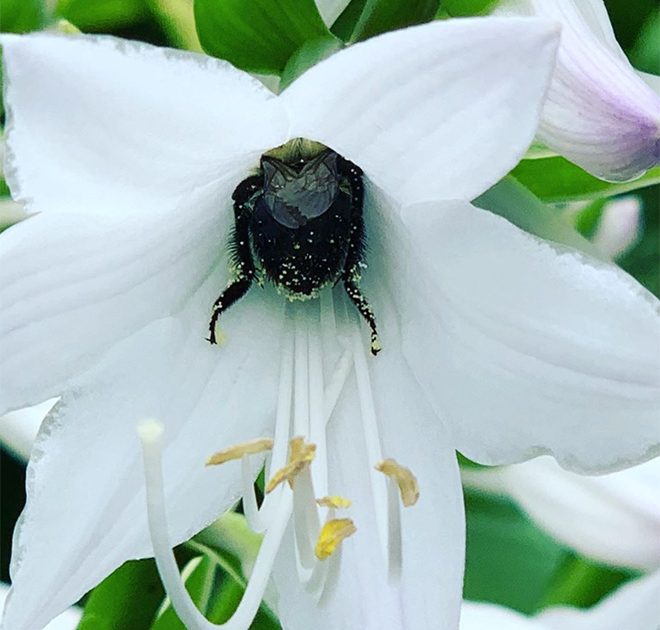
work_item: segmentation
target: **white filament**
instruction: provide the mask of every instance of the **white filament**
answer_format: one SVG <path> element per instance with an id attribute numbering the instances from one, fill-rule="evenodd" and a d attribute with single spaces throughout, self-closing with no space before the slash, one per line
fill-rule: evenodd
<path id="1" fill-rule="evenodd" d="M 402 567 L 402 539 L 401 516 L 401 505 L 399 489 L 397 484 L 392 478 L 386 479 L 388 506 L 388 576 L 391 582 L 400 578 Z"/>
<path id="2" fill-rule="evenodd" d="M 383 457 L 375 406 L 368 367 L 364 349 L 364 344 L 357 323 L 355 323 L 353 334 L 353 350 L 354 364 L 360 404 L 360 410 L 368 460 L 371 465 L 369 471 L 378 533 L 384 555 L 384 560 L 389 564 L 388 502 L 385 478 L 374 467 L 376 463 L 382 461 Z"/>
<path id="3" fill-rule="evenodd" d="M 266 475 L 267 479 L 276 471 L 284 467 L 286 463 L 288 446 L 291 434 L 291 412 L 293 392 L 294 368 L 294 338 L 293 331 L 287 327 L 281 360 L 278 398 L 273 447 L 269 465 L 266 469 Z M 278 488 L 265 496 L 259 514 L 259 524 L 262 528 L 253 530 L 258 533 L 262 533 L 271 519 L 273 510 L 279 498 L 282 489 Z"/>
<path id="4" fill-rule="evenodd" d="M 293 368 L 294 338 L 291 330 L 287 330 L 281 359 L 279 388 L 273 448 L 269 470 L 269 475 L 283 467 L 286 463 L 288 446 L 290 435 L 291 410 L 293 389 Z"/>
<path id="5" fill-rule="evenodd" d="M 324 394 L 323 361 L 319 326 L 319 322 L 315 320 L 313 328 L 308 328 L 309 394 L 310 441 L 317 445 L 313 470 L 314 487 L 319 496 L 326 496 L 328 492 L 327 446 L 326 431 L 326 417 L 324 407 Z"/>
<path id="6" fill-rule="evenodd" d="M 282 494 L 271 523 L 264 537 L 249 581 L 240 603 L 232 617 L 225 624 L 212 624 L 200 613 L 186 590 L 173 553 L 168 531 L 163 484 L 162 463 L 162 425 L 154 420 L 139 425 L 138 429 L 143 451 L 149 529 L 158 570 L 166 592 L 177 614 L 188 630 L 207 630 L 219 628 L 226 630 L 248 630 L 260 606 L 278 550 L 292 511 L 292 494 L 287 488 Z"/>
<path id="7" fill-rule="evenodd" d="M 294 324 L 295 332 L 294 389 L 294 411 L 293 432 L 294 436 L 301 436 L 308 440 L 309 436 L 309 379 L 307 323 L 302 321 L 303 319 L 301 315 L 297 314 Z"/>
<path id="8" fill-rule="evenodd" d="M 259 511 L 254 486 L 254 479 L 250 464 L 249 455 L 244 454 L 241 460 L 241 466 L 243 493 L 243 508 L 245 516 L 251 529 L 259 533 L 264 532 L 267 526 Z"/>

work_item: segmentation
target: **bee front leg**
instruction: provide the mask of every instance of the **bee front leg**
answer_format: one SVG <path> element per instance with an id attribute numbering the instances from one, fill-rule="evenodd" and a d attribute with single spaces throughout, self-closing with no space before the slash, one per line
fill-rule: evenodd
<path id="1" fill-rule="evenodd" d="M 256 277 L 256 271 L 250 247 L 249 223 L 251 210 L 248 205 L 249 200 L 259 188 L 259 177 L 248 178 L 248 179 L 241 183 L 234 193 L 233 197 L 234 201 L 235 227 L 230 242 L 231 259 L 235 278 L 220 295 L 214 303 L 209 325 L 209 336 L 207 340 L 213 345 L 218 344 L 217 323 L 220 315 L 228 309 L 247 293 Z"/>
<path id="2" fill-rule="evenodd" d="M 342 279 L 346 293 L 370 328 L 371 334 L 371 340 L 370 349 L 373 356 L 377 355 L 382 348 L 378 334 L 375 314 L 359 287 L 360 267 L 362 266 L 366 247 L 366 240 L 364 222 L 362 210 L 363 206 L 364 191 L 362 179 L 362 172 L 353 164 L 344 159 L 340 165 L 341 173 L 349 182 L 352 196 L 351 201 L 352 209 L 349 244 L 347 258 Z"/>

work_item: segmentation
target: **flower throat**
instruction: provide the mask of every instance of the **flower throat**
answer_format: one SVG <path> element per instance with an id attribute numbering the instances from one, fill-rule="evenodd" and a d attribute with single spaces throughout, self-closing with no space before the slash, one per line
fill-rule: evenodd
<path id="1" fill-rule="evenodd" d="M 232 279 L 214 304 L 209 326 L 209 343 L 218 343 L 217 323 L 220 315 L 245 295 L 255 280 L 259 285 L 268 280 L 290 301 L 317 298 L 321 290 L 341 282 L 348 296 L 371 329 L 371 352 L 374 356 L 381 350 L 374 313 L 359 287 L 361 269 L 365 267 L 366 238 L 363 214 L 364 187 L 361 168 L 319 143 L 297 138 L 262 155 L 258 172 L 242 181 L 233 192 L 234 224 L 229 243 Z"/>

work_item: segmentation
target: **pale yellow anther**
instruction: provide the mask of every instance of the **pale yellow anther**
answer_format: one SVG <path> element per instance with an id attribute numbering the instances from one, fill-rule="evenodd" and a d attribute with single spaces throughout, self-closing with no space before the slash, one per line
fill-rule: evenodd
<path id="1" fill-rule="evenodd" d="M 289 459 L 287 464 L 282 468 L 274 473 L 266 487 L 266 493 L 270 493 L 279 485 L 287 480 L 292 488 L 295 477 L 308 467 L 314 459 L 316 450 L 316 444 L 306 443 L 303 437 L 296 437 L 290 440 L 290 444 Z"/>
<path id="2" fill-rule="evenodd" d="M 317 499 L 316 501 L 319 506 L 337 509 L 346 509 L 351 506 L 351 502 L 349 499 L 339 496 L 328 496 Z"/>
<path id="3" fill-rule="evenodd" d="M 272 450 L 273 446 L 273 440 L 268 438 L 261 438 L 235 445 L 214 454 L 207 460 L 206 465 L 219 465 L 232 460 L 240 459 L 245 455 L 252 455 L 267 451 Z"/>
<path id="4" fill-rule="evenodd" d="M 388 458 L 378 463 L 375 468 L 395 481 L 398 485 L 403 505 L 407 507 L 414 505 L 419 498 L 420 492 L 417 480 L 411 470 L 397 463 L 394 459 Z"/>
<path id="5" fill-rule="evenodd" d="M 326 522 L 322 528 L 315 547 L 315 555 L 320 560 L 325 560 L 335 552 L 342 541 L 354 534 L 357 530 L 352 520 L 345 518 L 340 519 L 332 519 Z"/>

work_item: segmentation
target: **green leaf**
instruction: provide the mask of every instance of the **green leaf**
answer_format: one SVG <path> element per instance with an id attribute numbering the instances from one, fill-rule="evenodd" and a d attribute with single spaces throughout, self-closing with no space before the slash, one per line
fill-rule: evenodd
<path id="1" fill-rule="evenodd" d="M 204 50 L 214 56 L 227 60 L 238 67 L 247 71 L 268 74 L 282 74 L 290 57 L 308 41 L 334 38 L 324 23 L 313 0 L 221 0 L 195 0 L 194 6 L 197 31 Z"/>
<path id="2" fill-rule="evenodd" d="M 492 602 L 511 607 L 526 613 L 534 612 L 548 590 L 558 569 L 566 557 L 567 551 L 537 527 L 508 499 L 472 490 L 466 490 L 467 548 L 465 586 L 465 595 L 467 599 Z"/>
<path id="3" fill-rule="evenodd" d="M 341 49 L 343 45 L 341 41 L 334 37 L 332 38 L 322 38 L 305 42 L 301 48 L 292 55 L 284 69 L 281 77 L 280 88 L 284 89 L 308 69 L 320 61 L 328 57 Z"/>
<path id="4" fill-rule="evenodd" d="M 189 547 L 196 552 L 204 554 L 216 563 L 218 571 L 217 587 L 208 603 L 208 619 L 215 623 L 223 623 L 229 619 L 240 602 L 247 584 L 241 570 L 241 560 L 226 548 L 221 547 L 224 541 L 217 531 L 211 538 L 217 545 L 213 547 L 195 541 L 188 543 Z M 281 630 L 276 617 L 266 604 L 262 603 L 251 627 L 252 630 Z M 239 539 L 245 534 L 241 531 L 237 535 Z M 256 536 L 253 532 L 249 532 L 252 538 Z M 235 514 L 240 519 L 245 519 L 241 515 Z M 243 525 L 239 523 L 239 528 L 243 530 Z M 229 525 L 226 521 L 225 527 Z M 238 519 L 234 522 L 238 524 Z"/>
<path id="5" fill-rule="evenodd" d="M 201 53 L 202 48 L 197 35 L 192 0 L 147 0 L 147 4 L 163 29 L 172 45 L 176 47 Z"/>
<path id="6" fill-rule="evenodd" d="M 542 159 L 528 160 L 523 160 L 511 173 L 517 180 L 543 201 L 548 202 L 563 202 L 607 197 L 660 183 L 660 167 L 651 168 L 643 177 L 630 182 L 616 183 L 603 181 L 591 175 L 579 167 L 561 157 L 551 157 Z"/>
<path id="7" fill-rule="evenodd" d="M 357 23 L 364 10 L 367 0 L 351 0 L 344 10 L 332 25 L 331 30 L 335 35 L 345 41 L 349 41 Z"/>
<path id="8" fill-rule="evenodd" d="M 149 12 L 144 0 L 59 0 L 57 4 L 56 13 L 70 22 L 83 31 L 89 32 L 110 31 L 129 26 L 149 19 Z"/>
<path id="9" fill-rule="evenodd" d="M 631 578 L 641 576 L 638 572 L 629 571 L 599 564 L 571 553 L 564 560 L 562 564 L 558 569 L 539 607 L 544 608 L 552 606 L 572 606 L 582 608 L 587 608 L 596 604 L 605 596 Z"/>
<path id="10" fill-rule="evenodd" d="M 481 15 L 488 13 L 493 6 L 497 3 L 497 0 L 441 0 L 441 7 L 450 15 L 456 17 Z"/>
<path id="11" fill-rule="evenodd" d="M 119 628 L 129 628 L 133 630 L 145 630 L 149 629 L 164 598 L 164 592 L 155 563 L 152 559 L 127 562 L 96 587 L 88 598 L 78 630 L 115 630 Z"/>
<path id="12" fill-rule="evenodd" d="M 0 0 L 0 31 L 4 32 L 25 33 L 42 28 L 45 24 L 46 14 L 45 3 L 41 0 Z"/>
<path id="13" fill-rule="evenodd" d="M 639 70 L 657 75 L 660 74 L 660 11 L 654 11 L 648 18 L 644 25 L 634 46 L 630 52 L 630 62 Z"/>
<path id="14" fill-rule="evenodd" d="M 202 556 L 194 559 L 182 570 L 182 577 L 185 583 L 186 589 L 197 607 L 204 616 L 208 616 L 211 605 L 217 566 L 209 556 Z M 152 625 L 150 630 L 187 630 L 180 620 L 172 607 L 169 605 Z"/>
<path id="15" fill-rule="evenodd" d="M 353 42 L 366 39 L 385 32 L 431 21 L 437 13 L 439 5 L 439 0 L 367 0 L 350 38 Z"/>

